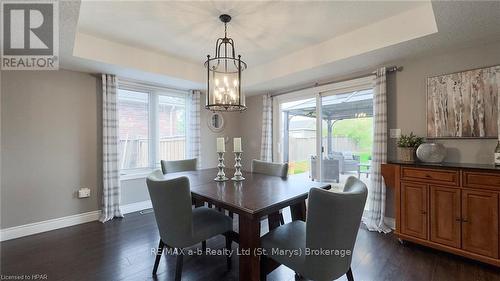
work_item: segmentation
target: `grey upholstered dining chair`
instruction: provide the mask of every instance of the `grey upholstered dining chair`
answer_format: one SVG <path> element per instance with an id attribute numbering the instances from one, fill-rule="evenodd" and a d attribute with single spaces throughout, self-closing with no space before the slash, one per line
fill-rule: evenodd
<path id="1" fill-rule="evenodd" d="M 197 158 L 193 158 L 193 159 L 180 160 L 170 161 L 162 160 L 160 161 L 163 174 L 178 172 L 187 171 L 193 171 L 197 170 Z"/>
<path id="2" fill-rule="evenodd" d="M 160 235 L 160 240 L 156 257 L 153 269 L 153 275 L 156 275 L 158 267 L 163 251 L 164 247 L 177 249 L 177 258 L 176 265 L 175 280 L 181 280 L 183 257 L 181 249 L 194 245 L 214 236 L 221 234 L 226 236 L 226 246 L 230 251 L 231 247 L 230 231 L 232 231 L 233 222 L 231 218 L 213 209 L 204 207 L 192 208 L 191 201 L 191 194 L 189 180 L 186 176 L 167 180 L 162 180 L 162 173 L 158 170 L 147 177 L 147 185 Z M 227 260 L 228 270 L 231 266 L 231 260 L 228 255 Z"/>
<path id="3" fill-rule="evenodd" d="M 354 281 L 350 265 L 351 265 L 352 255 L 367 196 L 367 187 L 363 182 L 352 176 L 347 179 L 343 192 L 335 192 L 314 188 L 309 191 L 309 204 L 306 222 L 300 221 L 294 221 L 272 230 L 261 238 L 262 247 L 266 250 L 266 256 L 261 256 L 261 280 L 266 280 L 266 259 L 269 258 L 290 268 L 303 277 L 317 281 L 334 280 L 346 274 L 349 281 Z M 301 250 L 301 255 L 279 255 L 277 249 L 288 250 Z M 338 250 L 329 254 L 312 252 L 317 249 Z M 307 255 L 306 249 L 312 250 Z"/>
<path id="4" fill-rule="evenodd" d="M 274 176 L 278 176 L 284 178 L 286 178 L 288 174 L 288 163 L 279 163 L 269 162 L 253 159 L 252 162 L 251 167 L 252 173 L 266 174 L 267 175 Z"/>
<path id="5" fill-rule="evenodd" d="M 288 176 L 288 163 L 281 163 L 269 162 L 253 159 L 251 165 L 251 169 L 252 173 L 265 174 L 265 175 L 274 176 L 285 178 Z M 283 225 L 284 223 L 284 218 L 282 213 L 281 211 L 279 212 L 280 224 Z"/>
<path id="6" fill-rule="evenodd" d="M 197 158 L 192 158 L 194 159 L 177 160 L 169 161 L 165 160 L 161 160 L 160 162 L 162 171 L 163 174 L 179 172 L 188 171 L 196 171 L 197 169 Z M 192 204 L 198 206 L 204 205 L 201 203 L 197 204 L 196 200 L 192 199 Z M 212 207 L 211 204 L 208 204 L 209 207 Z"/>

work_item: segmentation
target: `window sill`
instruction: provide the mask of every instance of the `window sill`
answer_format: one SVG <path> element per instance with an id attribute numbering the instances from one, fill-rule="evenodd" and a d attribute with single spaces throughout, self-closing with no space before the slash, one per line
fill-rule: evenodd
<path id="1" fill-rule="evenodd" d="M 132 171 L 122 174 L 120 174 L 120 181 L 124 181 L 136 179 L 146 178 L 150 173 L 154 171 L 154 169 L 150 169 L 146 170 L 136 171 Z"/>

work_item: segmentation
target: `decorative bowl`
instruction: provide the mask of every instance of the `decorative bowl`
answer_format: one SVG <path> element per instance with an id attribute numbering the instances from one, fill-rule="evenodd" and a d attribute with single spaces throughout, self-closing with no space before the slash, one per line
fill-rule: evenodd
<path id="1" fill-rule="evenodd" d="M 423 162 L 430 163 L 441 163 L 444 159 L 446 155 L 446 149 L 442 144 L 438 143 L 422 143 L 417 149 L 416 154 L 419 160 Z"/>

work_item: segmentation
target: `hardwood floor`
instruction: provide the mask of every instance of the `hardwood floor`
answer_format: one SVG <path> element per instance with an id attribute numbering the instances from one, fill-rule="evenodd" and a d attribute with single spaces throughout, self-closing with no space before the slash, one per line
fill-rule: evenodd
<path id="1" fill-rule="evenodd" d="M 159 238 L 153 214 L 132 213 L 121 219 L 104 224 L 93 222 L 0 243 L 1 255 L 1 277 L 16 275 L 47 274 L 47 280 L 125 280 L 129 281 L 144 280 L 173 280 L 174 272 L 174 257 L 164 255 L 160 263 L 157 278 L 152 278 L 151 273 L 155 257 L 152 251 L 158 244 Z M 452 280 L 460 281 L 482 280 L 500 280 L 500 269 L 410 243 L 402 245 L 391 235 L 368 232 L 362 227 L 359 232 L 352 263 L 354 279 L 358 281 L 387 280 Z M 183 280 L 238 280 L 238 257 L 233 256 L 233 269 L 228 273 L 224 256 L 187 256 L 184 263 Z M 293 272 L 282 265 L 268 276 L 268 280 L 286 281 L 295 279 Z M 220 249 L 225 246 L 223 236 L 208 240 L 208 247 Z M 285 213 L 285 221 L 290 216 Z M 234 250 L 238 246 L 233 243 Z M 339 280 L 347 280 L 345 276 Z"/>

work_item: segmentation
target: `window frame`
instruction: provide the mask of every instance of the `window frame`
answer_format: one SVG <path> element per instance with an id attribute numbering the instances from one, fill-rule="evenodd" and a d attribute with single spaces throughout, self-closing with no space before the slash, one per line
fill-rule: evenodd
<path id="1" fill-rule="evenodd" d="M 143 168 L 135 168 L 121 169 L 119 166 L 120 180 L 128 180 L 146 177 L 151 172 L 160 168 L 159 149 L 159 120 L 158 116 L 159 110 L 159 97 L 162 96 L 176 97 L 184 99 L 185 103 L 185 115 L 184 113 L 185 123 L 184 134 L 186 141 L 184 154 L 187 160 L 189 153 L 190 140 L 188 135 L 190 122 L 189 121 L 189 115 L 190 107 L 188 91 L 174 89 L 159 85 L 148 84 L 141 82 L 119 79 L 117 87 L 117 105 L 118 103 L 119 90 L 126 90 L 139 92 L 148 94 L 148 136 L 149 140 L 148 147 L 149 147 L 148 156 L 149 167 Z M 116 110 L 119 110 L 118 105 Z"/>

